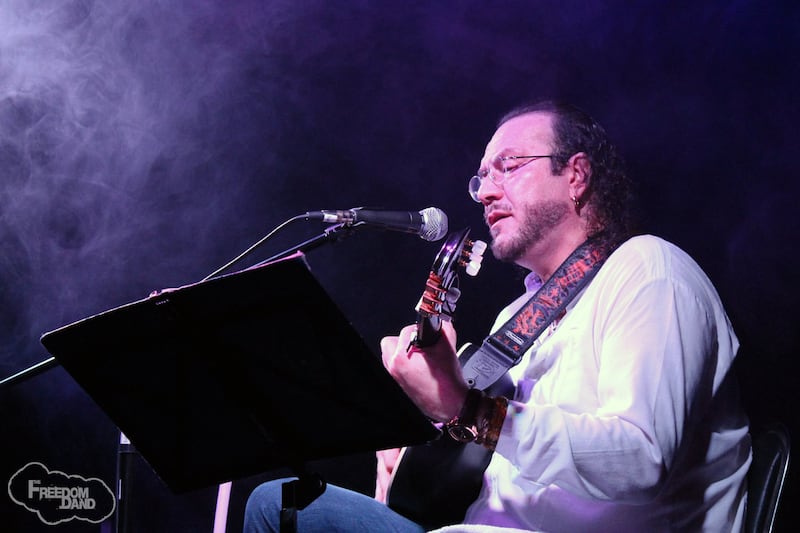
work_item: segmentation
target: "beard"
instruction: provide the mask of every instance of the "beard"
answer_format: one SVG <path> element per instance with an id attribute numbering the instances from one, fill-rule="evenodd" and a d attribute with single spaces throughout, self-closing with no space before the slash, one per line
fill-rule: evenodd
<path id="1" fill-rule="evenodd" d="M 510 262 L 516 262 L 523 257 L 532 246 L 539 243 L 556 227 L 564 220 L 568 213 L 569 207 L 566 203 L 553 200 L 548 200 L 524 206 L 518 232 L 513 235 L 508 235 L 506 239 L 500 241 L 493 239 L 491 249 L 494 257 L 501 261 Z"/>

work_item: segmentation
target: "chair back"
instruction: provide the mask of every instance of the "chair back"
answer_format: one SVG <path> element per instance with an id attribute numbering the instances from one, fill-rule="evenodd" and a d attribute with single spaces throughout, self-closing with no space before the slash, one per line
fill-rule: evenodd
<path id="1" fill-rule="evenodd" d="M 747 507 L 744 533 L 771 533 L 788 468 L 790 456 L 790 436 L 787 428 L 781 424 L 774 424 L 765 428 L 754 438 L 752 448 L 753 459 L 748 475 L 748 490 Z"/>

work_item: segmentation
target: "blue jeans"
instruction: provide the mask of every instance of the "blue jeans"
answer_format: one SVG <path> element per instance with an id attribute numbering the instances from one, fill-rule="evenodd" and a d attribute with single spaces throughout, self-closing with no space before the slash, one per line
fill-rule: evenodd
<path id="1" fill-rule="evenodd" d="M 325 492 L 304 509 L 297 513 L 297 533 L 329 533 L 333 532 L 350 533 L 367 533 L 384 532 L 407 533 L 425 533 L 425 528 L 398 514 L 385 505 L 366 495 L 331 485 L 327 485 Z M 282 485 L 290 479 L 278 479 L 263 484 L 257 487 L 249 497 L 245 512 L 243 533 L 278 533 L 280 529 L 280 514 L 282 494 Z"/>

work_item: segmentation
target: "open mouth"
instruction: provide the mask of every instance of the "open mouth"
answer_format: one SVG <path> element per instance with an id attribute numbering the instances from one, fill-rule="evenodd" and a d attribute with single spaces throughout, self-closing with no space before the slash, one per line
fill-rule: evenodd
<path id="1" fill-rule="evenodd" d="M 491 228 L 499 221 L 510 216 L 510 213 L 502 211 L 492 211 L 485 217 L 486 219 L 487 225 Z"/>

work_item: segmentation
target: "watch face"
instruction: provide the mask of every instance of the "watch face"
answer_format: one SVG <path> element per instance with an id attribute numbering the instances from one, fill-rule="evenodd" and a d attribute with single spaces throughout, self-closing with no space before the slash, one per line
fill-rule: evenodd
<path id="1" fill-rule="evenodd" d="M 477 432 L 474 428 L 470 426 L 460 425 L 453 425 L 448 427 L 448 432 L 451 437 L 455 440 L 459 442 L 466 443 L 471 442 L 475 440 L 477 436 Z"/>

